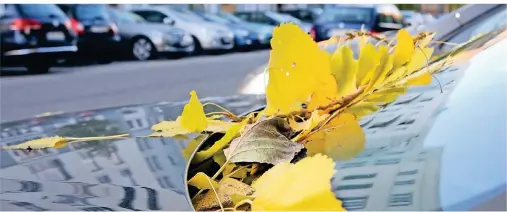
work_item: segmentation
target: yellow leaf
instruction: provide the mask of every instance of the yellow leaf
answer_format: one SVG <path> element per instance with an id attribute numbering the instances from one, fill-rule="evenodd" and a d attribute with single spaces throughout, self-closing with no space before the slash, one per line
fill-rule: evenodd
<path id="1" fill-rule="evenodd" d="M 355 105 L 350 108 L 346 109 L 344 112 L 353 114 L 357 117 L 360 118 L 364 116 L 368 115 L 377 111 L 380 109 L 377 105 L 379 103 L 375 102 L 362 102 Z"/>
<path id="2" fill-rule="evenodd" d="M 335 164 L 331 159 L 323 155 L 317 155 L 305 158 L 295 164 L 285 162 L 276 165 L 265 173 L 253 183 L 253 188 L 256 190 L 254 194 L 255 198 L 252 203 L 252 211 L 315 211 L 319 210 L 338 211 L 344 211 L 341 201 L 337 199 L 331 189 L 331 179 L 335 172 L 334 168 Z"/>
<path id="3" fill-rule="evenodd" d="M 302 104 L 308 104 L 309 107 L 316 105 L 328 103 L 332 101 L 325 97 L 334 97 L 336 90 L 336 85 L 330 71 L 329 56 L 325 51 L 321 50 L 311 37 L 296 25 L 291 22 L 286 24 L 282 24 L 274 29 L 271 44 L 272 48 L 268 66 L 268 73 L 269 77 L 266 92 L 266 100 L 267 104 L 264 115 L 283 114 L 302 109 Z M 312 97 L 312 93 L 317 95 Z M 312 102 L 308 101 L 312 98 Z"/>
<path id="4" fill-rule="evenodd" d="M 398 31 L 397 38 L 397 44 L 395 47 L 393 55 L 394 59 L 393 60 L 393 67 L 396 68 L 400 67 L 406 63 L 411 59 L 414 49 L 414 45 L 413 40 L 410 34 L 407 30 L 403 29 L 402 29 Z"/>
<path id="5" fill-rule="evenodd" d="M 207 136 L 208 135 L 199 135 L 190 142 L 189 143 L 186 147 L 185 149 L 181 150 L 182 153 L 186 160 L 188 161 L 195 150 L 198 146 Z"/>
<path id="6" fill-rule="evenodd" d="M 414 53 L 410 61 L 406 66 L 407 67 L 407 71 L 406 75 L 409 75 L 418 70 L 426 66 L 428 62 L 426 58 L 430 59 L 433 53 L 433 48 L 425 48 L 422 50 L 418 48 L 417 48 Z"/>
<path id="7" fill-rule="evenodd" d="M 392 69 L 393 65 L 393 57 L 389 55 L 388 48 L 385 46 L 380 46 L 379 49 L 380 58 L 380 63 L 376 68 L 372 78 L 368 85 L 369 86 L 365 89 L 365 93 L 367 92 L 378 88 L 385 84 L 385 79 L 388 72 Z"/>
<path id="8" fill-rule="evenodd" d="M 356 84 L 358 86 L 366 84 L 371 78 L 371 74 L 367 78 L 368 73 L 372 73 L 380 63 L 380 59 L 379 54 L 374 45 L 370 43 L 369 43 L 361 50 L 359 58 L 357 75 Z"/>
<path id="9" fill-rule="evenodd" d="M 227 164 L 223 172 L 223 175 L 229 177 L 242 179 L 246 177 L 249 169 L 236 166 L 234 163 L 229 163 L 231 164 Z"/>
<path id="10" fill-rule="evenodd" d="M 244 200 L 253 200 L 254 198 L 254 197 L 242 195 L 237 194 L 234 194 L 230 195 L 230 196 L 235 206 L 239 203 Z"/>
<path id="11" fill-rule="evenodd" d="M 401 95 L 406 94 L 407 90 L 408 89 L 406 85 L 401 85 L 403 86 L 400 86 L 384 89 L 373 93 L 367 97 L 365 101 L 372 103 L 389 103 L 394 101 Z"/>
<path id="12" fill-rule="evenodd" d="M 337 160 L 346 160 L 354 158 L 358 154 L 363 151 L 366 138 L 365 135 L 356 118 L 353 114 L 348 113 L 344 113 L 334 118 L 319 131 L 313 134 L 309 137 L 305 146 L 306 146 L 309 155 L 313 155 L 319 153 L 323 153 Z"/>
<path id="13" fill-rule="evenodd" d="M 408 85 L 417 86 L 421 86 L 430 84 L 432 80 L 432 77 L 430 73 L 426 72 L 425 72 L 419 76 L 412 78 L 408 79 L 407 82 Z"/>
<path id="14" fill-rule="evenodd" d="M 212 145 L 209 149 L 200 151 L 196 153 L 191 163 L 194 164 L 202 162 L 207 159 L 211 157 L 219 151 L 226 147 L 233 139 L 239 136 L 239 132 L 242 127 L 246 125 L 246 121 L 244 121 L 240 123 L 236 123 L 228 129 L 224 136 L 219 140 Z"/>
<path id="15" fill-rule="evenodd" d="M 189 138 L 185 135 L 176 135 L 172 137 L 173 139 L 178 140 L 189 140 Z"/>
<path id="16" fill-rule="evenodd" d="M 67 138 L 60 137 L 58 136 L 53 136 L 55 137 L 50 137 L 32 140 L 16 145 L 8 146 L 4 146 L 3 149 L 10 150 L 19 149 L 28 150 L 30 149 L 35 150 L 49 148 L 61 148 L 67 145 Z"/>
<path id="17" fill-rule="evenodd" d="M 340 98 L 348 94 L 350 94 L 357 90 L 356 89 L 357 62 L 354 58 L 352 50 L 347 46 L 343 46 L 334 52 L 336 53 L 332 54 L 331 63 L 332 73 L 336 80 L 337 86 L 337 97 Z"/>
<path id="18" fill-rule="evenodd" d="M 252 188 L 248 185 L 240 181 L 236 180 L 232 178 L 225 178 L 220 181 L 220 188 L 216 189 L 217 195 L 214 191 L 209 191 L 204 194 L 195 197 L 192 201 L 194 208 L 198 211 L 215 211 L 220 209 L 220 203 L 226 208 L 230 208 L 235 206 L 232 199 L 232 195 L 250 196 L 254 192 Z M 238 196 L 234 197 L 237 198 Z"/>
<path id="19" fill-rule="evenodd" d="M 404 76 L 406 72 L 407 71 L 406 66 L 404 66 L 397 68 L 393 68 L 391 73 L 388 73 L 388 75 L 385 81 L 386 84 L 388 84 L 400 79 L 400 78 Z"/>
<path id="20" fill-rule="evenodd" d="M 417 43 L 417 47 L 418 46 L 421 48 L 425 48 L 434 37 L 437 34 L 435 33 L 426 33 L 426 36 Z"/>
<path id="21" fill-rule="evenodd" d="M 297 122 L 293 119 L 295 118 L 289 118 L 289 124 L 291 128 L 292 129 L 296 132 L 304 130 L 310 130 L 312 129 L 329 116 L 329 114 L 326 114 L 320 115 L 318 110 L 314 110 L 316 111 L 313 111 L 309 119 L 302 122 Z"/>
<path id="22" fill-rule="evenodd" d="M 214 132 L 226 132 L 227 130 L 228 129 L 234 125 L 235 123 L 227 121 L 215 120 L 208 120 L 208 125 L 205 130 L 205 131 Z"/>
<path id="23" fill-rule="evenodd" d="M 226 159 L 225 155 L 223 151 L 221 151 L 213 155 L 213 159 L 218 165 L 222 166 L 224 163 L 225 165 Z"/>
<path id="24" fill-rule="evenodd" d="M 201 132 L 205 130 L 208 125 L 208 121 L 207 120 L 204 112 L 203 107 L 197 96 L 196 91 L 192 90 L 190 93 L 191 96 L 189 101 L 184 107 L 180 120 L 181 127 L 186 129 L 191 132 Z"/>
<path id="25" fill-rule="evenodd" d="M 196 175 L 191 178 L 188 182 L 188 184 L 196 187 L 199 189 L 212 189 L 212 187 L 216 189 L 218 189 L 220 185 L 219 184 L 219 183 L 214 180 L 213 180 L 204 173 L 202 172 L 198 172 Z"/>

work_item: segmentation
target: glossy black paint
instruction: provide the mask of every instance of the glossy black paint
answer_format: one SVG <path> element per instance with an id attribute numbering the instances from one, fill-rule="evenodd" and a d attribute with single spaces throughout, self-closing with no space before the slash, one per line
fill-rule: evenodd
<path id="1" fill-rule="evenodd" d="M 367 136 L 366 148 L 353 159 L 346 161 L 336 161 L 336 173 L 331 183 L 333 191 L 343 201 L 344 207 L 350 210 L 469 210 L 481 205 L 488 205 L 490 200 L 505 193 L 506 177 L 506 153 L 505 90 L 507 74 L 507 61 L 495 59 L 507 46 L 505 31 L 497 31 L 457 50 L 457 65 L 435 74 L 442 86 L 443 94 L 436 80 L 427 86 L 415 87 L 388 106 L 374 114 L 363 118 L 360 123 Z M 97 141 L 73 143 L 63 148 L 28 151 L 1 151 L 1 185 L 2 210 L 192 210 L 186 194 L 185 182 L 187 163 L 180 151 L 185 147 L 186 142 L 169 139 L 154 138 L 150 139 L 127 139 L 111 142 Z M 127 132 L 137 136 L 150 134 L 150 126 L 162 120 L 174 120 L 181 112 L 186 101 L 129 106 L 55 115 L 1 124 L 1 145 L 12 145 L 36 138 L 56 135 L 73 136 L 109 135 Z M 256 96 L 235 96 L 223 98 L 204 98 L 203 102 L 211 101 L 221 105 L 237 114 L 255 110 L 264 105 L 266 99 Z M 503 205 L 489 205 L 491 210 L 505 210 L 505 200 Z M 207 107 L 205 111 L 217 111 Z"/>

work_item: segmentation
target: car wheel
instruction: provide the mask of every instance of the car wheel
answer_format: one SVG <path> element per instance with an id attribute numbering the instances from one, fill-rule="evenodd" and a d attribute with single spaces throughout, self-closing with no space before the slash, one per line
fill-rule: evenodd
<path id="1" fill-rule="evenodd" d="M 203 53 L 203 49 L 198 39 L 194 36 L 192 36 L 194 43 L 194 49 L 193 54 L 195 55 L 199 55 Z"/>
<path id="2" fill-rule="evenodd" d="M 49 72 L 50 66 L 49 64 L 37 63 L 33 63 L 35 64 L 30 64 L 26 66 L 27 70 L 29 74 L 44 74 Z"/>
<path id="3" fill-rule="evenodd" d="M 155 56 L 156 52 L 156 50 L 154 46 L 151 41 L 150 42 L 147 38 L 141 37 L 136 39 L 135 39 L 132 45 L 131 51 L 134 58 L 134 59 L 142 61 L 151 59 Z"/>

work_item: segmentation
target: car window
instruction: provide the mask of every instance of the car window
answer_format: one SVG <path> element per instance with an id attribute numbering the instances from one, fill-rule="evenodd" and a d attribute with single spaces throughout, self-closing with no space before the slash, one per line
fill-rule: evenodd
<path id="1" fill-rule="evenodd" d="M 205 17 L 210 20 L 214 22 L 225 24 L 228 24 L 232 22 L 226 19 L 221 17 L 220 17 L 216 15 L 208 14 L 203 14 L 204 16 Z"/>
<path id="2" fill-rule="evenodd" d="M 319 22 L 340 22 L 361 23 L 369 23 L 372 18 L 372 16 L 373 10 L 368 8 L 357 8 L 347 7 L 344 7 L 340 8 L 332 8 L 326 9 L 318 19 Z"/>
<path id="3" fill-rule="evenodd" d="M 268 12 L 267 11 L 266 16 L 275 20 L 280 23 L 292 22 L 298 24 L 302 22 L 299 19 L 295 18 L 292 16 L 286 14 L 282 14 L 276 13 Z"/>
<path id="4" fill-rule="evenodd" d="M 89 4 L 91 5 L 79 5 L 75 7 L 73 14 L 73 16 L 79 20 L 83 20 L 102 19 L 108 19 L 107 10 L 107 6 L 105 5 Z"/>
<path id="5" fill-rule="evenodd" d="M 150 22 L 161 23 L 163 22 L 164 18 L 167 18 L 168 16 L 160 12 L 156 11 L 139 11 L 135 13 L 143 17 L 146 21 Z"/>
<path id="6" fill-rule="evenodd" d="M 66 16 L 60 8 L 53 4 L 19 4 L 17 6 L 21 14 L 26 17 L 31 18 L 49 18 L 47 17 L 59 18 L 63 19 L 67 17 Z"/>
<path id="7" fill-rule="evenodd" d="M 144 20 L 143 18 L 133 13 L 120 11 L 113 9 L 111 9 L 110 12 L 111 17 L 115 20 L 115 22 L 122 24 L 134 24 L 143 22 Z"/>

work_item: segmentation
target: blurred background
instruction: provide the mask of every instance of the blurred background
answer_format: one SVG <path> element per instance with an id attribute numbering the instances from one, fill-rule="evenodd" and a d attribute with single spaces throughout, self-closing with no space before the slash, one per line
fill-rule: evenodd
<path id="1" fill-rule="evenodd" d="M 195 89 L 201 97 L 226 96 L 241 94 L 263 94 L 264 78 L 263 71 L 269 59 L 269 44 L 274 27 L 287 22 L 292 22 L 298 25 L 316 41 L 326 40 L 333 36 L 340 36 L 350 30 L 358 30 L 363 26 L 369 32 L 387 37 L 394 36 L 397 29 L 406 28 L 414 35 L 423 30 L 437 32 L 436 40 L 457 43 L 462 43 L 480 34 L 505 26 L 506 18 L 505 5 L 417 4 L 382 5 L 310 4 L 175 4 L 168 5 L 126 4 L 117 5 L 79 4 L 1 4 L 0 9 L 1 53 L 1 121 L 19 120 L 47 112 L 78 111 L 100 108 L 153 102 L 187 100 L 189 91 Z M 452 49 L 454 46 L 436 45 L 436 52 Z"/>

